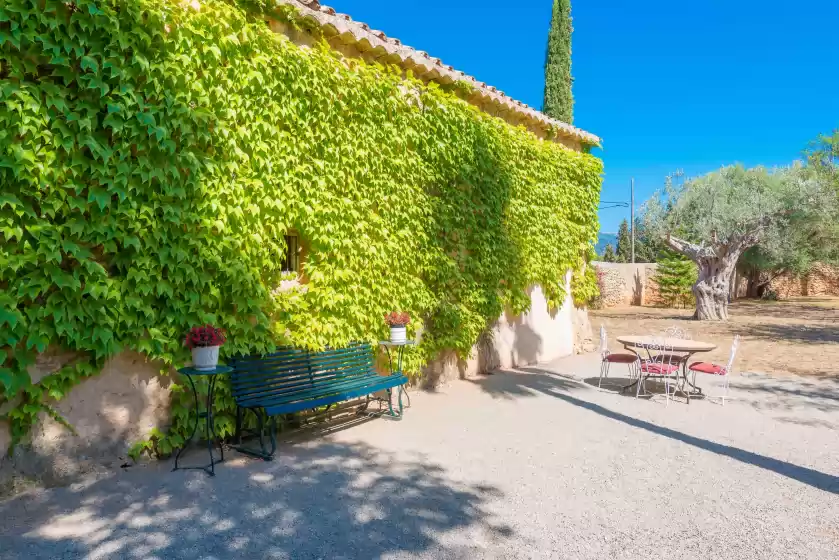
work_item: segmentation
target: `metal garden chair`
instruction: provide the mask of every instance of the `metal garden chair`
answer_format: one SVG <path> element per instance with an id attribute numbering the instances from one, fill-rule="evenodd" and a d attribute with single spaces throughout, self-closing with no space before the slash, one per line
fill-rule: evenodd
<path id="1" fill-rule="evenodd" d="M 671 388 L 672 385 L 674 392 L 678 389 L 679 371 L 680 365 L 676 360 L 679 356 L 673 353 L 673 347 L 668 343 L 666 338 L 654 338 L 650 343 L 644 345 L 643 349 L 647 355 L 647 359 L 641 359 L 639 369 L 641 377 L 636 389 L 636 398 L 640 395 L 642 390 L 646 394 L 646 380 L 651 378 L 664 382 L 666 405 L 669 404 Z"/>
<path id="2" fill-rule="evenodd" d="M 696 376 L 697 372 L 706 374 L 723 376 L 724 380 L 723 385 L 723 395 L 708 395 L 707 398 L 712 399 L 717 398 L 721 399 L 721 404 L 725 406 L 725 401 L 728 397 L 730 377 L 733 371 L 733 365 L 740 342 L 740 336 L 736 335 L 733 341 L 728 362 L 725 366 L 722 366 L 708 362 L 695 362 L 690 365 L 688 369 L 693 372 L 693 383 L 695 386 Z"/>
<path id="3" fill-rule="evenodd" d="M 637 365 L 639 358 L 636 354 L 626 353 L 611 353 L 608 349 L 608 341 L 605 327 L 601 326 L 600 331 L 600 343 L 601 363 L 600 378 L 597 387 L 601 386 L 603 378 L 608 376 L 611 364 L 616 363 L 626 364 L 629 370 L 630 380 L 636 376 L 637 372 Z"/>
<path id="4" fill-rule="evenodd" d="M 674 327 L 668 327 L 664 332 L 664 337 L 683 340 L 691 340 L 692 338 L 688 331 L 679 327 L 672 326 Z M 670 354 L 669 358 L 671 362 L 681 366 L 689 358 L 685 355 L 676 353 L 674 354 Z M 665 354 L 660 354 L 654 357 L 660 360 L 665 360 Z"/>

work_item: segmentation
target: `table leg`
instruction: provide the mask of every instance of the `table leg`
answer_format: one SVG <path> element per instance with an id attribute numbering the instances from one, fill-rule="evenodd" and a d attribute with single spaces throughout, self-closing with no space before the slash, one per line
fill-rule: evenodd
<path id="1" fill-rule="evenodd" d="M 180 470 L 201 469 L 211 476 L 214 476 L 214 465 L 224 461 L 223 445 L 219 444 L 220 452 L 220 458 L 217 462 L 214 457 L 213 448 L 214 443 L 217 438 L 214 428 L 212 409 L 216 379 L 215 375 L 209 376 L 207 400 L 204 413 L 199 410 L 200 403 L 192 376 L 186 374 L 192 390 L 195 415 L 193 426 L 190 435 L 178 451 L 175 458 L 175 464 L 173 471 Z M 205 419 L 205 427 L 207 439 L 207 447 L 210 458 L 210 465 L 195 467 L 180 467 L 178 463 L 182 454 L 194 437 L 201 417 Z"/>
<path id="2" fill-rule="evenodd" d="M 398 352 L 397 366 L 399 374 L 402 374 L 402 363 L 405 347 L 406 346 L 400 346 Z M 411 407 L 411 400 L 409 395 L 407 389 L 403 387 L 402 392 L 400 395 L 400 401 L 401 399 L 401 394 L 404 394 L 407 399 L 407 406 Z"/>

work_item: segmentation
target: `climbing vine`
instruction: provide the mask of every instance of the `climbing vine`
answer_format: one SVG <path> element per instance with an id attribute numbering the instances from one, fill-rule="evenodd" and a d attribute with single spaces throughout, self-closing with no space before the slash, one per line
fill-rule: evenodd
<path id="1" fill-rule="evenodd" d="M 6 0 L 0 7 L 0 400 L 16 444 L 44 412 L 60 419 L 52 404 L 121 350 L 136 350 L 170 368 L 189 360 L 181 341 L 189 326 L 210 322 L 225 328 L 229 336 L 222 355 L 267 351 L 280 342 L 315 347 L 384 337 L 383 313 L 397 308 L 423 320 L 426 331 L 414 368 L 444 348 L 467 353 L 483 330 L 507 306 L 519 312 L 528 306 L 527 287 L 541 283 L 552 306 L 565 300 L 565 271 L 580 270 L 596 231 L 601 165 L 593 156 L 568 150 L 483 113 L 458 97 L 463 87 L 443 88 L 404 77 L 398 69 L 342 58 L 324 45 L 305 49 L 270 31 L 258 2 L 149 0 Z M 146 446 L 164 453 L 183 441 L 188 413 L 180 385 L 173 385 L 172 427 L 167 434 L 156 433 Z M 307 248 L 299 282 L 283 288 L 284 234 L 294 229 Z M 77 356 L 64 367 L 33 384 L 27 370 L 46 348 L 61 348 Z M 230 435 L 234 402 L 224 387 L 218 399 L 217 430 Z"/>

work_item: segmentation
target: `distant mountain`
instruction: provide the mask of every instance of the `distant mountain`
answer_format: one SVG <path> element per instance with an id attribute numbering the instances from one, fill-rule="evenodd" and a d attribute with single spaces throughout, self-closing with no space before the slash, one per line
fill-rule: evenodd
<path id="1" fill-rule="evenodd" d="M 611 244 L 614 250 L 616 249 L 617 243 L 617 233 L 605 233 L 601 232 L 598 236 L 598 241 L 596 245 L 596 251 L 598 256 L 602 255 L 605 248 L 607 244 Z"/>

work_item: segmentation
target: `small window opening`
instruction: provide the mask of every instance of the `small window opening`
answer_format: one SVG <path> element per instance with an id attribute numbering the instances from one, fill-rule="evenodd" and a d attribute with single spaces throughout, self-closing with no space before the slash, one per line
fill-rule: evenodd
<path id="1" fill-rule="evenodd" d="M 299 247 L 298 236 L 295 234 L 289 234 L 284 236 L 285 242 L 285 252 L 282 264 L 282 271 L 299 273 Z"/>

